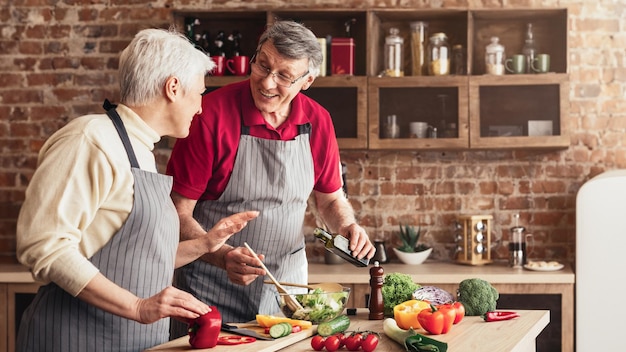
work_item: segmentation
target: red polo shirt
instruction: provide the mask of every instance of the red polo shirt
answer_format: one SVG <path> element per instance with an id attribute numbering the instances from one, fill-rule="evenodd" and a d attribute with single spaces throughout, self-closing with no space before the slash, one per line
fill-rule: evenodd
<path id="1" fill-rule="evenodd" d="M 315 101 L 303 94 L 299 94 L 293 99 L 291 112 L 287 120 L 276 129 L 267 124 L 255 105 L 251 95 L 249 81 L 245 80 L 218 89 L 204 96 L 201 115 L 195 117 L 190 128 L 190 135 L 186 138 L 177 140 L 171 154 L 167 167 L 166 173 L 174 178 L 173 191 L 191 199 L 200 200 L 217 200 L 225 189 L 233 169 L 239 142 L 242 116 L 245 125 L 250 127 L 250 135 L 261 138 L 276 140 L 293 140 L 298 132 L 297 126 L 311 122 L 310 142 L 315 174 L 314 189 L 324 193 L 331 193 L 341 188 L 340 157 L 334 129 L 329 113 Z"/>

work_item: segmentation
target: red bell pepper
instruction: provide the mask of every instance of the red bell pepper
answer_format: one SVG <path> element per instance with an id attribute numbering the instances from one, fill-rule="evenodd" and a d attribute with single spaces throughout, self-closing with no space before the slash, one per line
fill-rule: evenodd
<path id="1" fill-rule="evenodd" d="M 460 302 L 457 301 L 453 303 L 452 304 L 456 311 L 456 316 L 454 322 L 454 324 L 458 324 L 464 318 L 465 314 L 465 309 L 464 305 Z"/>
<path id="2" fill-rule="evenodd" d="M 247 336 L 220 336 L 218 339 L 217 344 L 222 345 L 237 345 L 242 344 L 251 343 L 256 341 L 256 338 Z"/>
<path id="3" fill-rule="evenodd" d="M 191 321 L 188 326 L 188 332 L 190 337 L 189 341 L 191 346 L 194 348 L 211 348 L 216 346 L 221 328 L 222 322 L 221 315 L 216 306 L 210 306 L 211 311 Z"/>
<path id="4" fill-rule="evenodd" d="M 492 312 L 487 312 L 484 316 L 483 314 L 483 319 L 487 322 L 501 321 L 508 320 L 519 317 L 520 316 L 517 312 L 511 311 L 490 311 Z"/>
<path id="5" fill-rule="evenodd" d="M 442 334 L 446 334 L 451 328 L 456 318 L 456 310 L 452 304 L 444 304 L 436 307 L 438 311 L 442 313 L 444 317 L 444 324 L 443 328 L 441 332 Z"/>
<path id="6" fill-rule="evenodd" d="M 431 308 L 427 308 L 422 310 L 418 313 L 418 321 L 423 329 L 429 333 L 435 335 L 446 333 L 449 331 L 454 321 L 455 315 L 455 311 L 452 309 L 448 309 L 440 310 L 431 304 Z"/>

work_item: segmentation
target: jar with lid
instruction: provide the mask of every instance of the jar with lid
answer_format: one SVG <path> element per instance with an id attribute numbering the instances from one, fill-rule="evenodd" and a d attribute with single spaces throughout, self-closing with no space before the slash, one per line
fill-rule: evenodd
<path id="1" fill-rule="evenodd" d="M 428 67 L 429 75 L 437 76 L 442 75 L 448 75 L 450 72 L 450 52 L 446 34 L 444 33 L 435 33 L 429 38 L 428 55 Z"/>
<path id="2" fill-rule="evenodd" d="M 399 34 L 399 28 L 392 27 L 389 31 L 389 35 L 385 38 L 385 42 L 384 61 L 385 59 L 384 75 L 392 77 L 400 77 L 404 76 L 403 63 L 403 47 L 404 39 Z"/>
<path id="3" fill-rule="evenodd" d="M 418 76 L 427 75 L 426 57 L 427 41 L 426 43 L 428 26 L 427 22 L 418 21 L 410 23 L 411 33 L 411 47 L 412 69 L 412 76 Z"/>
<path id="4" fill-rule="evenodd" d="M 503 75 L 505 72 L 505 48 L 499 42 L 499 38 L 494 36 L 495 37 L 491 37 L 491 43 L 486 46 L 486 56 L 485 54 L 486 72 L 487 74 L 498 75 Z"/>

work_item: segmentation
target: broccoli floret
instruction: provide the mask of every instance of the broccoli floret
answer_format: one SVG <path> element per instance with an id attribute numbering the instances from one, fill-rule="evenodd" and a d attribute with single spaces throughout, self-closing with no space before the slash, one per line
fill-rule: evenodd
<path id="1" fill-rule="evenodd" d="M 412 293 L 420 287 L 420 285 L 416 284 L 409 275 L 400 273 L 390 273 L 385 276 L 382 288 L 382 292 L 384 307 L 384 315 L 388 317 L 393 317 L 393 308 L 397 305 L 406 301 L 412 299 Z"/>
<path id="2" fill-rule="evenodd" d="M 496 309 L 496 302 L 499 297 L 498 291 L 487 281 L 477 278 L 463 280 L 459 285 L 458 294 L 458 300 L 465 306 L 465 314 L 469 316 L 479 316 Z"/>

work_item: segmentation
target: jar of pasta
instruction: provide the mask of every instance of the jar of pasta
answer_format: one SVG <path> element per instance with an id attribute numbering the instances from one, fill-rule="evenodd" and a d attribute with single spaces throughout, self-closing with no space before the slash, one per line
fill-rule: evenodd
<path id="1" fill-rule="evenodd" d="M 428 49 L 428 67 L 429 75 L 437 76 L 442 75 L 448 75 L 450 72 L 450 51 L 446 33 L 434 33 L 430 38 Z"/>
<path id="2" fill-rule="evenodd" d="M 485 66 L 487 74 L 496 75 L 503 75 L 505 72 L 505 48 L 499 42 L 499 38 L 494 36 L 495 37 L 491 37 L 491 43 L 486 46 L 485 59 Z"/>

